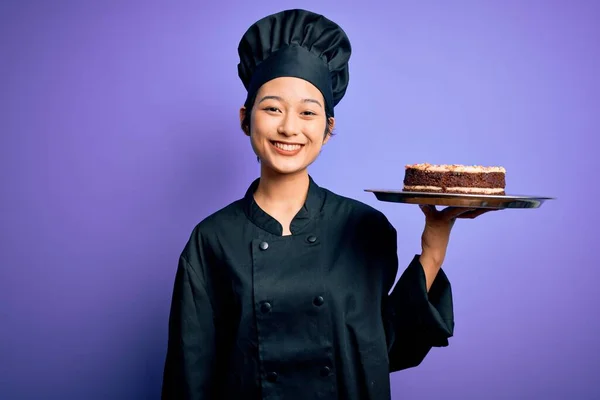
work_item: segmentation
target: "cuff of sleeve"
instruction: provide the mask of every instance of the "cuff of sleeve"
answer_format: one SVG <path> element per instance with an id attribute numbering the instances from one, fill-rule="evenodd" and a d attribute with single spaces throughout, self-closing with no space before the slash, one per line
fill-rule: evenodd
<path id="1" fill-rule="evenodd" d="M 428 339 L 432 346 L 442 347 L 448 345 L 448 338 L 453 337 L 454 321 L 451 285 L 444 271 L 441 268 L 428 293 L 426 287 L 426 280 L 424 271 L 419 259 L 419 255 L 415 255 L 412 261 L 399 279 L 390 296 L 390 302 L 395 328 L 401 330 L 418 331 Z"/>

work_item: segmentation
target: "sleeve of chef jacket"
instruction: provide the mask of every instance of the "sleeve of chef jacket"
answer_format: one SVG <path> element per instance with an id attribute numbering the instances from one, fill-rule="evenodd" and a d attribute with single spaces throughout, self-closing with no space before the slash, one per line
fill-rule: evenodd
<path id="1" fill-rule="evenodd" d="M 415 255 L 411 262 L 403 272 L 394 288 L 388 296 L 384 296 L 383 307 L 383 313 L 388 341 L 390 372 L 396 371 L 417 366 L 422 362 L 432 347 L 443 347 L 448 346 L 448 339 L 453 336 L 454 324 L 451 284 L 441 268 L 428 293 L 426 289 L 426 281 L 424 271 L 419 259 L 419 255 Z M 395 274 L 398 269 L 397 240 L 397 234 L 395 229 L 386 219 L 382 234 L 378 237 L 382 261 L 387 271 L 391 271 L 387 278 L 385 287 L 388 292 L 395 280 Z"/>
<path id="2" fill-rule="evenodd" d="M 162 400 L 201 400 L 214 398 L 212 384 L 216 367 L 216 339 L 212 305 L 207 284 L 206 273 L 201 256 L 194 255 L 202 252 L 189 251 L 183 253 L 180 257 L 176 274 L 172 298 L 168 328 L 168 345 L 163 377 Z"/>

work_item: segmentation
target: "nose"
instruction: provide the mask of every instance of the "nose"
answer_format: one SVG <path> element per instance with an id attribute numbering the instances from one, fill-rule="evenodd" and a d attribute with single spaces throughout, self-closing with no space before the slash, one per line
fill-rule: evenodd
<path id="1" fill-rule="evenodd" d="M 300 132 L 300 122 L 298 118 L 289 112 L 282 120 L 281 124 L 278 129 L 279 133 L 288 137 L 298 135 Z"/>

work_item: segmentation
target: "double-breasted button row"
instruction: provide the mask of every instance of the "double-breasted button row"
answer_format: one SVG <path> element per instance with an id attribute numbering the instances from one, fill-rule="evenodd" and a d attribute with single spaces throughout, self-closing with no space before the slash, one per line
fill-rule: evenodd
<path id="1" fill-rule="evenodd" d="M 309 235 L 306 239 L 308 243 L 314 244 L 317 240 L 317 237 L 313 235 Z M 264 241 L 259 244 L 259 248 L 264 251 L 268 249 L 269 247 L 269 246 L 268 242 Z"/>
<path id="2" fill-rule="evenodd" d="M 263 313 L 267 313 L 271 311 L 272 309 L 272 305 L 269 301 L 265 301 L 260 304 L 260 311 Z M 318 296 L 313 299 L 313 304 L 318 307 L 322 306 L 325 302 L 324 298 L 322 296 Z"/>

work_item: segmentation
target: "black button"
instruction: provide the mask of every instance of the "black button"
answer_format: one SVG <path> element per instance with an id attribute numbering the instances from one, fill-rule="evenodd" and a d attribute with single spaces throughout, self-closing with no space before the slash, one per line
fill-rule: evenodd
<path id="1" fill-rule="evenodd" d="M 261 311 L 264 313 L 268 313 L 272 308 L 271 304 L 268 302 L 263 302 L 261 305 Z"/>
<path id="2" fill-rule="evenodd" d="M 317 238 L 315 237 L 317 236 L 311 235 L 307 237 L 307 241 L 310 243 L 312 243 L 316 242 Z"/>
<path id="3" fill-rule="evenodd" d="M 321 369 L 320 373 L 322 377 L 328 377 L 331 372 L 331 368 L 327 366 L 326 366 Z"/>
<path id="4" fill-rule="evenodd" d="M 266 377 L 269 382 L 275 382 L 277 380 L 278 376 L 276 372 L 269 372 Z"/>
<path id="5" fill-rule="evenodd" d="M 318 306 L 322 306 L 324 303 L 324 298 L 321 296 L 316 296 L 313 301 L 314 305 Z"/>
<path id="6" fill-rule="evenodd" d="M 267 242 L 261 242 L 259 246 L 261 250 L 266 250 L 268 247 L 269 246 Z"/>

